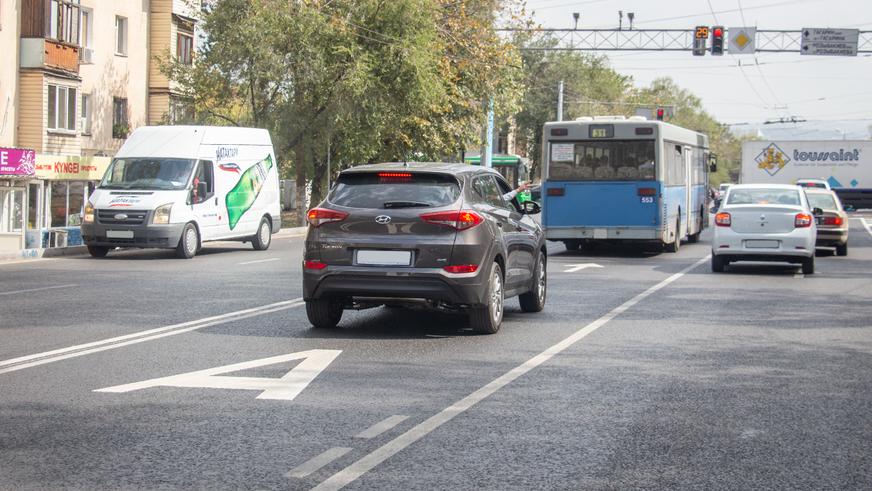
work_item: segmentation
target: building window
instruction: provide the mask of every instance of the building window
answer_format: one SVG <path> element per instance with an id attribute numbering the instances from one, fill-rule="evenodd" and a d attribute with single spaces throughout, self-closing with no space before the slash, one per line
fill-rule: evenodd
<path id="1" fill-rule="evenodd" d="M 47 124 L 48 129 L 53 130 L 75 132 L 76 128 L 76 102 L 77 93 L 76 89 L 62 86 L 48 85 Z"/>
<path id="2" fill-rule="evenodd" d="M 127 117 L 127 99 L 123 98 L 113 98 L 113 138 L 117 138 L 121 139 L 126 138 L 129 131 L 129 125 Z"/>
<path id="3" fill-rule="evenodd" d="M 118 16 L 115 17 L 115 53 L 118 55 L 127 55 L 127 39 L 128 23 L 127 18 Z"/>
<path id="4" fill-rule="evenodd" d="M 196 116 L 192 102 L 190 100 L 182 99 L 175 97 L 170 97 L 169 120 L 169 124 L 190 124 L 196 122 Z"/>
<path id="5" fill-rule="evenodd" d="M 80 36 L 80 41 L 83 48 L 80 52 L 80 61 L 85 64 L 93 63 L 93 41 L 92 37 L 93 23 L 93 12 L 89 9 L 81 9 L 80 24 L 81 31 Z"/>
<path id="6" fill-rule="evenodd" d="M 90 94 L 82 94 L 81 108 L 82 122 L 81 130 L 82 134 L 91 135 L 92 108 L 92 98 Z"/>
<path id="7" fill-rule="evenodd" d="M 81 224 L 81 216 L 85 199 L 85 182 L 81 181 L 50 181 L 50 226 L 55 227 L 76 226 Z"/>
<path id="8" fill-rule="evenodd" d="M 49 28 L 48 37 L 54 39 L 71 44 L 78 45 L 80 41 L 80 23 L 79 0 L 50 0 L 49 5 Z"/>
<path id="9" fill-rule="evenodd" d="M 193 43 L 193 35 L 179 32 L 177 35 L 177 59 L 181 64 L 190 65 L 192 64 Z"/>

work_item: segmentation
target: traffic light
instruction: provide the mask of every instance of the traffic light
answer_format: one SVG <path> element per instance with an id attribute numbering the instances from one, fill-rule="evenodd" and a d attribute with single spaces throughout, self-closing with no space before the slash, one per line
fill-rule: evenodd
<path id="1" fill-rule="evenodd" d="M 664 120 L 665 113 L 665 109 L 659 106 L 656 110 L 656 118 L 659 122 Z"/>
<path id="2" fill-rule="evenodd" d="M 717 56 L 722 56 L 724 53 L 724 42 L 725 30 L 723 26 L 713 26 L 711 30 L 711 54 Z"/>
<path id="3" fill-rule="evenodd" d="M 708 39 L 710 36 L 710 30 L 708 26 L 697 26 L 695 30 L 694 40 L 693 45 L 693 52 L 692 50 L 694 56 L 704 56 L 706 52 Z"/>

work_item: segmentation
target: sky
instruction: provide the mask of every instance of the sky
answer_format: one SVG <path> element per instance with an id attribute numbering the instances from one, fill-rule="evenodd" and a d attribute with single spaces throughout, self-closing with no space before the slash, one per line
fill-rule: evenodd
<path id="1" fill-rule="evenodd" d="M 633 78 L 636 85 L 644 86 L 660 76 L 670 76 L 680 85 L 701 98 L 705 109 L 722 122 L 732 124 L 735 131 L 763 130 L 774 137 L 776 133 L 786 133 L 792 138 L 870 138 L 872 130 L 872 54 L 860 54 L 856 57 L 804 56 L 797 53 L 759 53 L 755 55 L 694 56 L 689 52 L 622 52 L 606 52 L 614 69 Z M 797 30 L 814 27 L 849 28 L 872 31 L 872 0 L 577 0 L 527 0 L 527 9 L 542 27 L 569 28 L 573 26 L 573 12 L 580 12 L 579 28 L 618 28 L 618 10 L 625 12 L 623 28 L 628 28 L 627 11 L 635 14 L 634 27 L 650 29 L 692 29 L 697 25 L 749 26 L 764 30 Z M 804 124 L 762 125 L 765 121 L 792 117 L 807 120 Z"/>

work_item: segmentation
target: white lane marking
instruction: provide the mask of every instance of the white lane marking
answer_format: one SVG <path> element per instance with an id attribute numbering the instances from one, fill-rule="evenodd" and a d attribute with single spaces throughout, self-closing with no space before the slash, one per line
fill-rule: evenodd
<path id="1" fill-rule="evenodd" d="M 872 225 L 869 224 L 865 218 L 860 217 L 858 218 L 857 218 L 862 224 L 866 230 L 871 236 L 872 234 Z"/>
<path id="2" fill-rule="evenodd" d="M 312 473 L 317 471 L 326 465 L 343 456 L 353 449 L 345 447 L 334 447 L 316 456 L 285 474 L 285 477 L 292 478 L 303 478 Z"/>
<path id="3" fill-rule="evenodd" d="M 39 288 L 27 289 L 14 291 L 0 292 L 0 296 L 8 295 L 12 295 L 21 293 L 25 293 L 36 292 L 54 289 L 67 288 L 79 286 L 78 284 L 65 284 L 67 285 L 62 285 L 43 287 Z"/>
<path id="4" fill-rule="evenodd" d="M 276 356 L 191 372 L 94 390 L 96 392 L 122 393 L 160 386 L 169 387 L 226 389 L 241 390 L 258 390 L 262 392 L 255 398 L 271 400 L 293 400 L 340 354 L 341 350 L 314 349 L 300 352 Z M 286 362 L 294 360 L 302 360 L 299 364 L 280 378 L 225 376 L 218 375 Z"/>
<path id="5" fill-rule="evenodd" d="M 264 259 L 251 261 L 236 263 L 239 265 L 245 265 L 252 264 L 269 262 L 276 261 L 280 260 L 280 258 L 271 258 L 269 259 Z"/>
<path id="6" fill-rule="evenodd" d="M 799 278 L 800 279 L 804 278 L 804 274 L 802 273 L 795 273 L 793 277 L 795 278 Z"/>
<path id="7" fill-rule="evenodd" d="M 383 433 L 393 428 L 408 418 L 408 416 L 400 415 L 395 415 L 389 417 L 382 421 L 375 424 L 369 428 L 356 435 L 355 438 L 370 439 L 374 438 Z"/>
<path id="8" fill-rule="evenodd" d="M 588 324 L 566 338 L 446 408 L 343 469 L 316 486 L 313 490 L 338 490 L 354 481 L 386 460 L 424 437 L 433 431 L 504 387 L 513 381 L 554 357 L 640 302 L 683 276 L 688 272 L 710 260 L 710 254 L 681 271 L 672 275 L 617 307 L 603 316 Z"/>
<path id="9" fill-rule="evenodd" d="M 6 360 L 0 362 L 0 374 L 6 373 L 80 356 L 148 341 L 192 331 L 198 329 L 224 323 L 233 320 L 239 320 L 297 307 L 303 305 L 302 298 L 289 300 L 186 322 L 147 330 L 92 342 Z"/>
<path id="10" fill-rule="evenodd" d="M 570 264 L 564 265 L 568 268 L 563 273 L 572 273 L 580 271 L 585 269 L 592 268 L 604 268 L 601 265 L 593 263 L 580 263 L 576 264 Z"/>

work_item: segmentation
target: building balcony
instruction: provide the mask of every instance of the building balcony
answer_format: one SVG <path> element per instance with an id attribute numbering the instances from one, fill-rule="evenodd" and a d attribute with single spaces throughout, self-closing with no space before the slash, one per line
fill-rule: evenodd
<path id="1" fill-rule="evenodd" d="M 80 47 L 55 40 L 39 38 L 21 38 L 20 67 L 25 68 L 44 68 L 62 71 L 77 75 L 79 71 Z"/>

